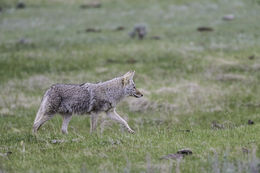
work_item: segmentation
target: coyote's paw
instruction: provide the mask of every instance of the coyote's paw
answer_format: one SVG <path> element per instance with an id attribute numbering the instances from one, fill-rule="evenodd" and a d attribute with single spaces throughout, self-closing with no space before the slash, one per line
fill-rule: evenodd
<path id="1" fill-rule="evenodd" d="M 62 130 L 62 134 L 67 135 L 68 133 L 68 131 L 66 130 Z"/>
<path id="2" fill-rule="evenodd" d="M 128 129 L 128 132 L 132 134 L 133 134 L 135 133 L 136 132 L 131 129 Z"/>

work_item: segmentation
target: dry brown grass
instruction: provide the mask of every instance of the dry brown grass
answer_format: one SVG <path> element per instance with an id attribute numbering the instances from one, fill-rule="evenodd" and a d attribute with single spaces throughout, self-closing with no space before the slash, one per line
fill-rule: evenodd
<path id="1" fill-rule="evenodd" d="M 187 113 L 196 111 L 200 110 L 212 112 L 215 111 L 221 111 L 224 105 L 224 104 L 221 100 L 229 93 L 229 89 L 225 90 L 221 87 L 216 84 L 203 84 L 197 81 L 192 82 L 183 80 L 184 81 L 178 81 L 171 86 L 162 86 L 159 88 L 151 90 L 149 92 L 143 89 L 145 93 L 145 97 L 141 99 L 128 99 L 127 101 L 130 111 L 144 112 L 150 110 L 156 110 L 168 112 L 183 113 Z M 156 97 L 156 102 L 151 98 Z M 169 99 L 169 96 L 173 97 L 173 99 Z"/>

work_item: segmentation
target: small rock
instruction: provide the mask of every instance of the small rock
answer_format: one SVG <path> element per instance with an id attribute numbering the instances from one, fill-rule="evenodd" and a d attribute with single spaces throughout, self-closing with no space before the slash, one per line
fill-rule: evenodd
<path id="1" fill-rule="evenodd" d="M 184 157 L 183 154 L 169 154 L 167 155 L 160 158 L 161 159 L 182 159 Z"/>
<path id="2" fill-rule="evenodd" d="M 86 32 L 101 32 L 101 30 L 99 29 L 92 28 L 88 28 L 87 27 Z"/>
<path id="3" fill-rule="evenodd" d="M 256 56 L 252 55 L 247 58 L 250 60 L 252 60 L 256 58 L 254 57 Z"/>
<path id="4" fill-rule="evenodd" d="M 185 130 L 180 130 L 178 131 L 185 132 L 191 132 L 191 130 L 187 129 Z"/>
<path id="5" fill-rule="evenodd" d="M 130 64 L 134 64 L 137 63 L 137 60 L 133 58 L 129 58 L 129 60 L 128 58 L 126 62 Z"/>
<path id="6" fill-rule="evenodd" d="M 22 2 L 18 2 L 16 6 L 17 9 L 23 9 L 27 6 Z"/>
<path id="7" fill-rule="evenodd" d="M 146 26 L 144 25 L 138 25 L 136 26 L 135 26 L 131 32 L 130 31 L 129 35 L 131 38 L 135 38 L 136 34 L 139 40 L 145 39 L 143 38 L 146 36 L 147 32 Z"/>
<path id="8" fill-rule="evenodd" d="M 150 38 L 154 40 L 160 40 L 162 38 L 159 36 L 151 36 Z"/>
<path id="9" fill-rule="evenodd" d="M 235 17 L 233 14 L 229 14 L 222 17 L 224 18 L 221 19 L 228 21 L 230 21 L 236 18 Z"/>
<path id="10" fill-rule="evenodd" d="M 110 58 L 105 61 L 108 63 L 120 63 L 120 61 L 114 59 L 110 59 Z"/>
<path id="11" fill-rule="evenodd" d="M 83 4 L 79 7 L 83 9 L 94 8 L 100 8 L 101 7 L 101 3 L 97 2 L 92 2 L 94 3 L 84 4 Z"/>
<path id="12" fill-rule="evenodd" d="M 177 154 L 187 155 L 191 155 L 192 153 L 193 152 L 189 149 L 184 149 L 177 151 Z"/>
<path id="13" fill-rule="evenodd" d="M 213 121 L 211 125 L 212 129 L 224 129 L 224 125 L 220 124 L 215 121 Z"/>
<path id="14" fill-rule="evenodd" d="M 17 42 L 20 44 L 25 44 L 26 42 L 26 40 L 22 38 L 23 39 L 21 39 Z"/>
<path id="15" fill-rule="evenodd" d="M 20 41 L 19 39 L 17 43 L 20 44 L 27 44 L 31 43 L 31 41 L 24 38 L 21 38 Z"/>
<path id="16" fill-rule="evenodd" d="M 12 153 L 13 152 L 9 151 L 7 152 L 6 153 L 7 157 L 8 156 L 12 154 Z"/>
<path id="17" fill-rule="evenodd" d="M 214 29 L 210 27 L 199 27 L 198 26 L 197 31 L 202 32 L 209 32 L 214 31 Z"/>
<path id="18" fill-rule="evenodd" d="M 111 140 L 113 139 L 109 140 L 110 144 L 113 145 L 120 145 L 121 143 L 121 141 L 119 140 Z"/>
<path id="19" fill-rule="evenodd" d="M 13 153 L 10 151 L 9 151 L 5 153 L 0 153 L 0 156 L 5 157 L 7 157 Z"/>
<path id="20" fill-rule="evenodd" d="M 56 144 L 66 142 L 63 140 L 59 140 L 53 139 L 55 140 L 51 140 L 52 145 L 53 144 Z"/>
<path id="21" fill-rule="evenodd" d="M 254 123 L 254 121 L 250 120 L 248 120 L 248 125 L 253 125 Z"/>
<path id="22" fill-rule="evenodd" d="M 121 26 L 119 26 L 114 30 L 116 31 L 120 31 L 125 30 L 125 27 Z"/>

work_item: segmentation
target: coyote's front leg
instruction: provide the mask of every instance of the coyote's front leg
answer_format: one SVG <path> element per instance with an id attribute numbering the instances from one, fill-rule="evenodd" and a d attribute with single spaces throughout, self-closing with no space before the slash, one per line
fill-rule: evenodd
<path id="1" fill-rule="evenodd" d="M 68 129 L 67 131 L 68 125 L 72 117 L 72 115 L 70 114 L 66 114 L 68 115 L 62 115 L 63 119 L 62 128 L 62 133 L 64 134 L 68 134 Z"/>
<path id="2" fill-rule="evenodd" d="M 93 113 L 92 111 L 91 115 L 90 126 L 90 133 L 93 133 L 96 129 L 98 118 L 98 114 L 97 113 Z"/>
<path id="3" fill-rule="evenodd" d="M 129 133 L 134 133 L 134 132 L 129 126 L 127 122 L 121 117 L 120 118 L 120 114 L 119 116 L 115 110 L 115 109 L 116 108 L 112 109 L 106 112 L 109 117 L 113 120 L 114 120 L 118 122 L 126 127 Z"/>

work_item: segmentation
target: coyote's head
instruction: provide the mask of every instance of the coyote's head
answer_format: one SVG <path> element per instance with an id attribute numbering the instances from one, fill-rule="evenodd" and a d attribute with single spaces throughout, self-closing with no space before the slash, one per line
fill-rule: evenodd
<path id="1" fill-rule="evenodd" d="M 135 72 L 136 71 L 131 71 L 127 72 L 124 76 L 123 74 L 122 84 L 123 82 L 124 91 L 126 96 L 133 96 L 137 98 L 139 98 L 143 96 L 143 95 L 140 91 L 136 89 L 135 84 L 133 80 L 133 79 Z"/>

